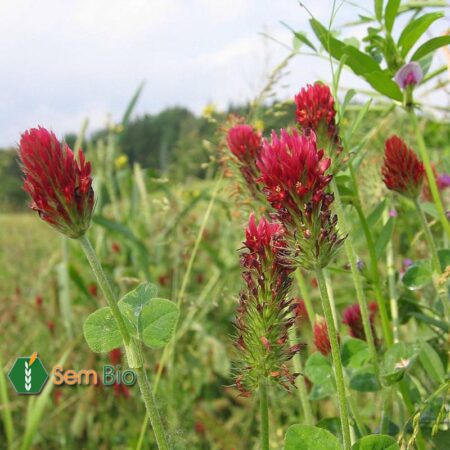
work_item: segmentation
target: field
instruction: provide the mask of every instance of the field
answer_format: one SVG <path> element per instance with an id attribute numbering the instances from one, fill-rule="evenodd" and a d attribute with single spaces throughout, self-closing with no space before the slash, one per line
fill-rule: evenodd
<path id="1" fill-rule="evenodd" d="M 45 127 L 24 132 L 17 148 L 0 154 L 0 315 L 2 322 L 0 341 L 0 449 L 41 450 L 71 449 L 358 450 L 447 450 L 450 442 L 449 320 L 450 236 L 450 133 L 448 109 L 427 103 L 427 94 L 448 95 L 448 67 L 434 62 L 435 51 L 448 50 L 448 35 L 427 40 L 426 29 L 442 15 L 419 6 L 402 6 L 392 1 L 374 3 L 373 17 L 360 17 L 358 24 L 374 23 L 360 47 L 344 41 L 313 17 L 314 46 L 304 32 L 294 32 L 292 52 L 269 76 L 261 94 L 252 103 L 223 112 L 208 106 L 200 118 L 176 107 L 156 117 L 131 118 L 143 86 L 138 87 L 120 122 L 87 137 L 84 123 L 79 134 L 66 137 L 64 145 Z M 293 58 L 300 58 L 305 47 L 330 62 L 329 84 L 322 81 L 296 87 L 296 97 L 275 100 L 274 91 Z M 344 69 L 361 78 L 371 90 L 347 89 L 339 84 Z M 391 33 L 394 22 L 403 13 L 409 17 L 399 34 L 395 41 Z M 160 153 L 145 153 L 153 143 Z M 33 211 L 24 204 L 30 194 Z"/>

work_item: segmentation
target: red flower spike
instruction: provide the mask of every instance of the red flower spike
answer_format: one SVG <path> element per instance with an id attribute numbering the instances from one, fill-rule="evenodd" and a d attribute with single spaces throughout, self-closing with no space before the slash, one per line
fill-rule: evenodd
<path id="1" fill-rule="evenodd" d="M 366 337 L 363 325 L 360 307 L 359 304 L 355 304 L 346 308 L 343 312 L 343 318 L 342 322 L 349 327 L 349 333 L 352 337 L 363 340 L 366 340 Z M 375 302 L 369 303 L 369 308 L 370 312 L 369 317 L 371 327 L 375 340 L 376 340 L 374 325 L 375 315 L 377 311 L 377 306 Z"/>
<path id="2" fill-rule="evenodd" d="M 314 343 L 317 348 L 324 356 L 328 356 L 331 351 L 331 346 L 326 322 L 324 318 L 320 318 L 315 322 L 313 331 L 314 335 Z"/>
<path id="3" fill-rule="evenodd" d="M 81 148 L 78 152 L 78 162 L 73 152 L 65 143 L 63 147 L 54 134 L 44 128 L 40 127 L 28 130 L 21 137 L 19 148 L 19 156 L 23 173 L 25 177 L 24 188 L 32 198 L 31 208 L 37 212 L 41 218 L 62 233 L 71 238 L 80 238 L 89 228 L 94 202 L 94 193 L 92 189 L 91 165 L 86 161 Z"/>
<path id="4" fill-rule="evenodd" d="M 385 146 L 384 163 L 382 169 L 383 180 L 387 188 L 395 191 L 410 198 L 416 198 L 420 192 L 424 178 L 424 167 L 415 154 L 412 149 L 408 148 L 405 142 L 395 135 L 385 141 Z"/>

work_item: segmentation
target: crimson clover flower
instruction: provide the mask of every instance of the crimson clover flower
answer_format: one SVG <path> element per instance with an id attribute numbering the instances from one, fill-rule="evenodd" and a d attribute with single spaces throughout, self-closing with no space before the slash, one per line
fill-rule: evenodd
<path id="1" fill-rule="evenodd" d="M 333 194 L 324 192 L 333 177 L 326 172 L 332 161 L 328 158 L 324 158 L 324 151 L 317 148 L 314 132 L 307 136 L 299 134 L 295 129 L 290 133 L 282 129 L 279 137 L 273 131 L 271 142 L 265 140 L 257 165 L 261 172 L 261 176 L 259 180 L 263 185 L 263 191 L 266 195 L 269 202 L 276 211 L 278 218 L 288 230 L 290 248 L 294 249 L 291 256 L 294 264 L 309 270 L 326 267 L 342 243 L 344 238 L 339 236 L 337 229 L 337 216 L 331 213 L 331 205 L 334 199 Z"/>
<path id="2" fill-rule="evenodd" d="M 424 177 L 424 167 L 417 157 L 413 150 L 409 148 L 403 140 L 394 134 L 393 136 L 386 140 L 385 145 L 384 163 L 382 167 L 382 171 L 383 180 L 387 188 L 395 191 L 405 196 L 413 199 L 417 197 L 421 190 Z"/>
<path id="3" fill-rule="evenodd" d="M 304 133 L 307 134 L 312 130 L 316 135 L 318 147 L 326 149 L 327 155 L 331 157 L 333 162 L 332 173 L 336 172 L 342 164 L 343 148 L 339 135 L 339 128 L 336 121 L 335 101 L 328 86 L 320 83 L 315 83 L 313 86 L 309 84 L 301 89 L 299 93 L 295 96 L 296 110 L 296 119 Z"/>
<path id="4" fill-rule="evenodd" d="M 240 359 L 236 384 L 242 395 L 249 396 L 259 385 L 262 378 L 272 379 L 287 389 L 295 383 L 295 377 L 289 370 L 286 364 L 289 359 L 300 350 L 300 344 L 289 347 L 288 331 L 295 321 L 295 304 L 288 296 L 292 280 L 290 275 L 293 270 L 286 265 L 287 244 L 284 238 L 284 230 L 280 224 L 270 222 L 263 217 L 257 224 L 252 212 L 245 234 L 244 251 L 241 257 L 242 274 L 246 287 L 241 291 L 235 324 L 237 332 L 236 346 L 240 353 Z"/>
<path id="5" fill-rule="evenodd" d="M 313 326 L 314 343 L 319 352 L 324 356 L 328 356 L 331 352 L 331 345 L 328 332 L 327 324 L 325 318 L 318 316 Z"/>
<path id="6" fill-rule="evenodd" d="M 24 188 L 32 198 L 31 208 L 37 212 L 41 218 L 62 233 L 71 238 L 79 238 L 86 232 L 90 224 L 94 203 L 94 193 L 92 188 L 91 165 L 87 162 L 81 149 L 78 152 L 78 162 L 73 152 L 66 144 L 61 145 L 54 133 L 40 127 L 31 129 L 22 134 L 19 146 L 19 155 L 22 171 L 24 175 Z"/>
<path id="7" fill-rule="evenodd" d="M 236 124 L 228 130 L 226 139 L 228 147 L 233 155 L 234 156 L 233 161 L 244 179 L 245 182 L 254 197 L 257 193 L 257 186 L 256 181 L 259 176 L 259 171 L 256 166 L 256 161 L 259 155 L 261 149 L 262 141 L 261 133 L 256 131 L 252 126 L 245 124 Z"/>
<path id="8" fill-rule="evenodd" d="M 363 340 L 366 340 L 366 336 L 364 330 L 362 319 L 361 312 L 359 304 L 355 304 L 346 308 L 343 312 L 343 318 L 342 322 L 348 326 L 349 326 L 349 332 L 352 337 Z M 370 312 L 369 319 L 372 332 L 376 342 L 376 336 L 374 326 L 375 315 L 377 311 L 377 304 L 373 302 L 369 302 L 369 308 Z"/>

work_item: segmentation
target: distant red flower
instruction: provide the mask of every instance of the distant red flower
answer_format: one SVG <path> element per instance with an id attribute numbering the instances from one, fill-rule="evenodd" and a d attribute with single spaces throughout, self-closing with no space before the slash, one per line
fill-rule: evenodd
<path id="1" fill-rule="evenodd" d="M 94 297 L 96 297 L 98 293 L 98 288 L 96 284 L 94 283 L 92 283 L 88 285 L 88 290 L 90 294 Z"/>
<path id="2" fill-rule="evenodd" d="M 122 353 L 121 348 L 116 348 L 112 350 L 108 354 L 111 364 L 116 365 L 120 364 L 122 359 Z"/>
<path id="3" fill-rule="evenodd" d="M 121 249 L 121 247 L 119 243 L 115 242 L 113 242 L 111 246 L 112 251 L 115 253 L 120 253 Z"/>
<path id="4" fill-rule="evenodd" d="M 343 323 L 349 326 L 349 332 L 352 337 L 363 340 L 366 340 L 366 336 L 364 330 L 360 307 L 359 304 L 355 304 L 346 308 L 343 312 Z M 369 318 L 373 336 L 375 337 L 374 321 L 377 308 L 376 303 L 372 302 L 368 304 L 369 306 L 370 313 Z"/>
<path id="5" fill-rule="evenodd" d="M 19 148 L 19 154 L 22 170 L 25 176 L 24 188 L 32 198 L 31 208 L 37 212 L 41 218 L 59 231 L 71 238 L 78 238 L 84 234 L 89 227 L 94 203 L 94 193 L 92 189 L 91 165 L 86 161 L 81 148 L 78 152 L 78 162 L 73 152 L 66 144 L 62 146 L 54 134 L 44 128 L 40 127 L 28 130 L 21 137 Z"/>
<path id="6" fill-rule="evenodd" d="M 303 299 L 295 299 L 293 305 L 295 308 L 293 312 L 293 313 L 297 319 L 298 324 L 299 323 L 308 321 L 309 318 L 305 302 Z"/>
<path id="7" fill-rule="evenodd" d="M 419 160 L 413 150 L 407 147 L 406 143 L 402 139 L 393 134 L 385 143 L 384 163 L 382 169 L 383 180 L 387 188 L 411 198 L 416 198 L 420 192 L 424 178 L 424 169 L 423 165 Z"/>
<path id="8" fill-rule="evenodd" d="M 319 351 L 321 353 L 325 356 L 329 355 L 331 351 L 331 347 L 326 320 L 323 318 L 318 318 L 315 323 L 313 331 L 314 335 L 314 343 L 316 347 Z"/>
<path id="9" fill-rule="evenodd" d="M 47 327 L 51 333 L 53 333 L 55 329 L 55 323 L 52 321 L 48 321 L 47 323 Z"/>
<path id="10" fill-rule="evenodd" d="M 113 387 L 114 389 L 114 394 L 116 398 L 118 398 L 122 396 L 126 399 L 128 399 L 130 396 L 130 391 L 128 387 L 123 384 L 115 383 Z"/>
<path id="11" fill-rule="evenodd" d="M 36 295 L 35 302 L 36 306 L 39 310 L 42 306 L 43 302 L 43 297 L 39 295 L 37 297 Z"/>
<path id="12" fill-rule="evenodd" d="M 195 430 L 196 433 L 200 435 L 204 435 L 206 431 L 206 428 L 203 422 L 199 421 L 196 421 L 194 426 Z"/>
<path id="13" fill-rule="evenodd" d="M 61 389 L 54 389 L 53 394 L 53 399 L 54 403 L 56 406 L 59 405 L 62 396 L 62 392 Z"/>

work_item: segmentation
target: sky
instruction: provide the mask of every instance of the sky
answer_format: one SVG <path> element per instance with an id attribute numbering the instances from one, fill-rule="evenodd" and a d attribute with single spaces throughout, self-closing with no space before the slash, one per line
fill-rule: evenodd
<path id="1" fill-rule="evenodd" d="M 270 71 L 289 53 L 284 46 L 264 37 L 268 35 L 288 46 L 292 45 L 292 34 L 279 22 L 284 21 L 294 29 L 307 31 L 309 38 L 313 36 L 308 24 L 309 13 L 294 0 L 0 0 L 0 147 L 15 145 L 24 129 L 39 125 L 51 128 L 60 136 L 68 132 L 76 132 L 85 118 L 89 118 L 89 130 L 94 130 L 105 125 L 108 120 L 119 121 L 133 93 L 141 82 L 145 80 L 145 88 L 134 114 L 155 113 L 169 106 L 186 106 L 198 114 L 209 102 L 224 109 L 231 103 L 241 103 L 256 97 Z M 288 67 L 289 73 L 276 92 L 279 98 L 291 98 L 307 82 L 330 79 L 329 63 L 312 56 L 297 56 Z M 332 4 L 332 0 L 303 0 L 309 11 L 322 22 L 328 22 Z M 364 11 L 346 3 L 339 11 L 336 24 L 352 21 Z M 342 80 L 344 86 L 363 86 L 352 74 L 346 73 Z M 449 24 L 442 18 L 432 29 L 440 34 Z M 361 38 L 364 29 L 356 27 L 349 33 Z M 371 10 L 373 0 L 364 0 L 357 3 Z"/>

